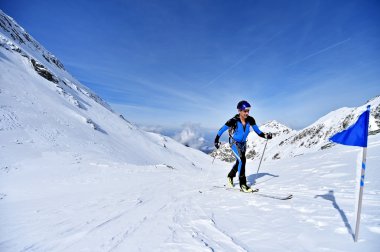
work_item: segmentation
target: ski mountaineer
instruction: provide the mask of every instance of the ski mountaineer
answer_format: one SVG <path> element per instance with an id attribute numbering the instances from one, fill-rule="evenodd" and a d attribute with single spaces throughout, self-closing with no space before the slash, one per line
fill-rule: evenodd
<path id="1" fill-rule="evenodd" d="M 236 175 L 237 171 L 239 174 L 239 182 L 241 191 L 246 192 L 254 192 L 254 190 L 248 186 L 246 182 L 245 169 L 246 159 L 245 155 L 246 151 L 246 140 L 248 135 L 250 131 L 250 127 L 261 137 L 267 139 L 272 139 L 272 133 L 265 133 L 261 132 L 256 123 L 253 117 L 249 116 L 249 112 L 251 107 L 247 101 L 243 100 L 237 104 L 238 113 L 234 117 L 227 121 L 223 127 L 219 130 L 215 138 L 214 144 L 217 149 L 219 149 L 220 145 L 219 139 L 226 130 L 229 129 L 229 143 L 232 151 L 236 159 L 236 162 L 227 176 L 228 180 L 228 185 L 233 188 L 233 179 Z"/>

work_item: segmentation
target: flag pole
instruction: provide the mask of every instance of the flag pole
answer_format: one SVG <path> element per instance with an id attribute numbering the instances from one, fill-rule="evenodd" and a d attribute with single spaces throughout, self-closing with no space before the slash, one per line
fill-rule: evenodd
<path id="1" fill-rule="evenodd" d="M 357 242 L 358 238 L 361 212 L 363 195 L 366 164 L 366 160 L 368 141 L 369 126 L 370 112 L 370 105 L 367 105 L 367 110 L 360 115 L 356 122 L 347 129 L 336 134 L 329 138 L 329 140 L 340 144 L 354 146 L 358 146 L 363 147 L 362 162 L 361 169 L 360 186 L 358 202 L 357 209 L 356 224 L 354 237 L 354 241 Z"/>
<path id="2" fill-rule="evenodd" d="M 360 181 L 360 189 L 359 196 L 357 213 L 356 224 L 354 241 L 357 242 L 358 238 L 360 222 L 361 209 L 362 205 L 362 199 L 364 187 L 364 181 L 365 175 L 366 163 L 367 147 L 365 147 L 363 148 L 362 165 Z"/>

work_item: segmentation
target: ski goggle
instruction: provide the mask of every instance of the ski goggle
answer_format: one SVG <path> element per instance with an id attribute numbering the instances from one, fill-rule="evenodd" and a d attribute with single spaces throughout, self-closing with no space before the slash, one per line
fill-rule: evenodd
<path id="1" fill-rule="evenodd" d="M 241 111 L 249 110 L 247 111 L 249 111 L 251 107 L 249 106 L 242 105 L 239 109 Z"/>
<path id="2" fill-rule="evenodd" d="M 243 103 L 245 104 L 240 104 L 240 106 L 238 106 L 238 110 L 243 111 L 243 110 L 247 110 L 248 108 L 248 111 L 251 107 L 249 103 Z"/>

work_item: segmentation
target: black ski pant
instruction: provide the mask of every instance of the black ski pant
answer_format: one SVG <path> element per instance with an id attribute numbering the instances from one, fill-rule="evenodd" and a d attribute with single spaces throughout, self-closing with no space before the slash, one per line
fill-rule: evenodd
<path id="1" fill-rule="evenodd" d="M 234 165 L 228 175 L 228 177 L 232 177 L 231 178 L 235 177 L 239 170 L 239 182 L 240 186 L 245 185 L 246 185 L 245 167 L 246 161 L 245 153 L 246 151 L 246 143 L 233 142 L 231 145 L 231 150 L 232 150 L 235 157 L 236 157 L 236 161 Z"/>

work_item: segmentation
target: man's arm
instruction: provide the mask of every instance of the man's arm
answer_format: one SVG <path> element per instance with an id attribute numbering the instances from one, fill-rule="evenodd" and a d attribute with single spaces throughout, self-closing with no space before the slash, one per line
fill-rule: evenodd
<path id="1" fill-rule="evenodd" d="M 256 134 L 263 138 L 268 139 L 272 139 L 272 133 L 263 133 L 256 124 L 255 120 L 251 117 L 250 118 L 250 123 L 252 126 L 252 127 Z"/>
<path id="2" fill-rule="evenodd" d="M 220 146 L 220 144 L 219 140 L 221 136 L 229 127 L 226 124 L 222 126 L 222 129 L 221 127 L 217 134 L 214 141 L 214 145 L 218 150 Z"/>
<path id="3" fill-rule="evenodd" d="M 214 143 L 215 147 L 218 149 L 220 147 L 220 143 L 219 140 L 222 135 L 224 132 L 235 124 L 236 124 L 236 120 L 233 118 L 232 118 L 226 122 L 225 125 L 222 126 L 218 132 L 215 138 Z"/>
<path id="4" fill-rule="evenodd" d="M 218 137 L 221 137 L 224 132 L 230 127 L 226 125 L 226 124 L 224 125 L 220 128 L 220 129 L 217 134 Z"/>

